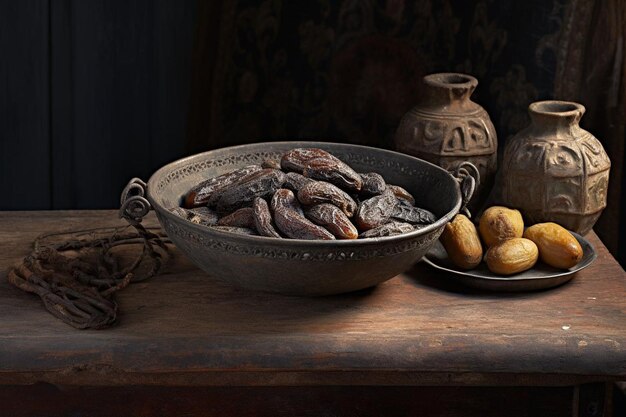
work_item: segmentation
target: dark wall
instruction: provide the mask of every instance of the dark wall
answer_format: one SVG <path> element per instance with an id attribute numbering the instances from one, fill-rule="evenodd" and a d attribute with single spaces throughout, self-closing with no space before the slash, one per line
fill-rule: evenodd
<path id="1" fill-rule="evenodd" d="M 0 181 L 0 209 L 112 208 L 116 206 L 120 191 L 131 176 L 147 177 L 160 166 L 185 154 L 185 134 L 190 86 L 191 63 L 196 1 L 154 0 L 114 1 L 106 0 L 21 0 L 0 2 Z"/>

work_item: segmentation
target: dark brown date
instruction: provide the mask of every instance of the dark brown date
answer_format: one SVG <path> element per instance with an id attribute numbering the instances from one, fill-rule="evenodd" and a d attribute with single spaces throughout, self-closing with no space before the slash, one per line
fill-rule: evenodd
<path id="1" fill-rule="evenodd" d="M 216 225 L 223 226 L 242 227 L 251 228 L 255 228 L 255 224 L 254 220 L 253 209 L 249 207 L 244 207 L 233 212 L 221 218 Z"/>
<path id="2" fill-rule="evenodd" d="M 340 208 L 332 204 L 324 203 L 313 206 L 305 211 L 306 217 L 316 224 L 324 227 L 334 235 L 338 239 L 358 239 L 358 232 L 356 228 Z"/>
<path id="3" fill-rule="evenodd" d="M 377 173 L 372 172 L 370 173 L 361 173 L 360 176 L 362 180 L 362 184 L 361 193 L 367 195 L 379 195 L 383 193 L 386 189 L 387 185 L 384 179 L 381 175 Z"/>
<path id="4" fill-rule="evenodd" d="M 319 148 L 295 148 L 285 153 L 282 157 L 280 162 L 281 168 L 285 171 L 293 171 L 301 174 L 304 171 L 305 165 L 309 160 L 317 158 L 324 158 L 329 160 L 340 161 L 331 154 Z"/>
<path id="5" fill-rule="evenodd" d="M 416 201 L 414 197 L 405 189 L 399 186 L 395 185 L 387 185 L 387 186 L 394 194 L 398 199 L 406 200 L 408 202 L 412 205 L 415 205 Z"/>
<path id="6" fill-rule="evenodd" d="M 329 182 L 343 189 L 350 191 L 360 191 L 362 187 L 362 180 L 359 174 L 352 169 L 348 165 L 337 159 L 333 160 L 326 158 L 316 158 L 310 160 L 305 163 L 303 174 L 306 177 Z"/>
<path id="7" fill-rule="evenodd" d="M 217 213 L 211 210 L 204 208 L 199 208 L 191 210 L 180 207 L 176 207 L 169 209 L 171 212 L 189 221 L 196 224 L 200 224 L 206 226 L 211 226 L 216 224 L 218 220 Z"/>
<path id="8" fill-rule="evenodd" d="M 401 222 L 393 221 L 369 230 L 360 234 L 358 238 L 372 238 L 379 237 L 392 236 L 407 233 L 416 230 L 411 224 Z"/>
<path id="9" fill-rule="evenodd" d="M 422 228 L 436 220 L 433 213 L 415 206 L 415 198 L 402 187 L 387 184 L 380 174 L 373 172 L 359 174 L 338 158 L 320 148 L 297 148 L 284 153 L 279 160 L 268 158 L 258 165 L 250 165 L 204 181 L 196 186 L 185 195 L 182 206 L 170 210 L 186 220 L 221 230 L 247 235 L 256 234 L 275 238 L 318 239 L 355 239 L 359 237 L 374 237 L 389 236 Z"/>
<path id="10" fill-rule="evenodd" d="M 191 208 L 203 206 L 207 204 L 210 198 L 214 193 L 224 189 L 232 185 L 248 174 L 261 170 L 261 166 L 257 165 L 250 165 L 218 176 L 204 181 L 197 185 L 188 192 L 184 201 L 184 206 L 187 208 Z"/>
<path id="11" fill-rule="evenodd" d="M 296 198 L 292 191 L 287 189 L 280 189 L 274 195 L 272 199 L 272 206 L 274 210 L 274 220 L 277 227 L 285 236 L 296 239 L 319 240 L 333 240 L 336 238 L 332 234 L 325 229 L 313 223 L 302 215 L 302 211 Z"/>
<path id="12" fill-rule="evenodd" d="M 228 186 L 220 188 L 211 194 L 206 203 L 207 207 L 216 208 L 219 201 L 225 193 L 230 191 L 241 183 L 249 180 L 253 178 L 258 178 L 261 172 L 265 173 L 269 172 L 267 168 L 258 168 L 260 169 L 251 172 L 241 177 L 236 181 Z"/>
<path id="13" fill-rule="evenodd" d="M 383 194 L 373 197 L 362 202 L 358 209 L 356 217 L 356 223 L 360 230 L 364 231 L 378 227 L 388 222 L 393 213 L 398 201 L 394 194 L 390 190 L 386 190 Z"/>
<path id="14" fill-rule="evenodd" d="M 299 202 L 305 205 L 314 205 L 324 203 L 330 203 L 340 208 L 346 216 L 351 217 L 354 215 L 357 208 L 355 201 L 345 192 L 336 186 L 330 183 L 322 181 L 312 181 L 299 190 L 297 194 Z"/>
<path id="15" fill-rule="evenodd" d="M 313 180 L 295 172 L 290 172 L 285 175 L 285 181 L 283 185 L 284 188 L 288 188 L 296 193 L 302 188 L 306 185 L 314 181 Z"/>
<path id="16" fill-rule="evenodd" d="M 202 224 L 209 225 L 214 225 L 218 223 L 219 217 L 217 213 L 213 210 L 212 210 L 207 207 L 198 207 L 190 210 L 194 215 L 194 217 L 197 217 Z"/>
<path id="17" fill-rule="evenodd" d="M 244 235 L 258 235 L 258 233 L 254 230 L 250 228 L 244 227 L 222 226 L 212 226 L 213 229 L 232 233 Z"/>
<path id="18" fill-rule="evenodd" d="M 430 224 L 436 221 L 436 216 L 432 212 L 412 205 L 404 199 L 398 199 L 398 203 L 394 209 L 391 217 L 396 220 L 413 224 Z"/>
<path id="19" fill-rule="evenodd" d="M 272 212 L 274 212 L 280 207 L 288 207 L 296 211 L 301 215 L 304 216 L 304 214 L 300 205 L 295 197 L 295 195 L 293 192 L 289 193 L 286 191 L 292 191 L 287 189 L 280 189 L 275 192 L 272 198 L 270 204 Z"/>
<path id="20" fill-rule="evenodd" d="M 255 228 L 258 233 L 263 236 L 279 238 L 283 237 L 275 230 L 272 217 L 268 204 L 264 199 L 258 197 L 254 200 L 252 209 L 253 211 L 253 219 Z"/>
<path id="21" fill-rule="evenodd" d="M 282 171 L 273 169 L 262 169 L 262 170 L 254 172 L 246 176 L 223 192 L 217 203 L 217 212 L 224 215 L 242 207 L 247 207 L 251 206 L 255 198 L 259 197 L 263 198 L 271 196 L 275 191 L 281 187 L 284 182 L 285 175 Z"/>

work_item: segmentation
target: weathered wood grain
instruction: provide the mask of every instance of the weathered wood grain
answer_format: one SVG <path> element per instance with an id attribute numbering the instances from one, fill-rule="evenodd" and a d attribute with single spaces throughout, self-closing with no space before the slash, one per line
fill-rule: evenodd
<path id="1" fill-rule="evenodd" d="M 562 385 L 626 378 L 626 275 L 593 233 L 590 237 L 600 257 L 568 284 L 550 291 L 522 294 L 496 294 L 467 290 L 450 282 L 449 278 L 422 265 L 375 288 L 348 295 L 318 298 L 297 298 L 244 291 L 229 286 L 195 268 L 179 252 L 163 274 L 147 282 L 135 284 L 119 294 L 121 314 L 118 326 L 102 331 L 77 331 L 57 321 L 42 308 L 37 298 L 11 287 L 6 281 L 6 269 L 27 252 L 31 239 L 46 231 L 122 224 L 113 211 L 87 211 L 83 212 L 0 212 L 0 384 L 24 384 L 40 381 L 65 384 L 96 385 L 146 384 L 151 385 L 405 385 L 491 385 Z"/>

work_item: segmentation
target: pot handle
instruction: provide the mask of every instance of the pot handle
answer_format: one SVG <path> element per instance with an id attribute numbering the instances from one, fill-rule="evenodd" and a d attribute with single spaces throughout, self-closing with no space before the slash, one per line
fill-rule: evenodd
<path id="1" fill-rule="evenodd" d="M 139 178 L 132 178 L 121 193 L 120 204 L 119 217 L 124 219 L 134 226 L 142 222 L 143 217 L 147 215 L 151 208 L 149 201 L 145 197 L 147 189 L 147 184 Z"/>
<path id="2" fill-rule="evenodd" d="M 469 218 L 471 218 L 471 212 L 466 208 L 480 182 L 480 174 L 476 166 L 470 162 L 462 162 L 451 172 L 459 184 L 462 198 L 462 204 L 460 210 L 463 213 Z"/>

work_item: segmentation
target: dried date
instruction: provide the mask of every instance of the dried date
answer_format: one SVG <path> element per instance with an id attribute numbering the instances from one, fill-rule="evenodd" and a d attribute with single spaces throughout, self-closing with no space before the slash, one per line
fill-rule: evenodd
<path id="1" fill-rule="evenodd" d="M 193 214 L 199 221 L 195 221 L 201 224 L 210 225 L 214 225 L 218 223 L 219 217 L 217 213 L 213 210 L 212 210 L 207 207 L 198 207 L 190 210 Z"/>
<path id="2" fill-rule="evenodd" d="M 314 206 L 306 210 L 306 217 L 316 224 L 324 227 L 334 235 L 338 239 L 358 239 L 358 232 L 356 228 L 344 213 L 343 211 L 333 204 L 323 203 Z"/>
<path id="3" fill-rule="evenodd" d="M 285 175 L 282 171 L 273 169 L 264 169 L 250 174 L 243 178 L 236 184 L 230 187 L 223 192 L 217 203 L 217 211 L 221 214 L 226 214 L 242 207 L 247 207 L 251 206 L 255 198 L 259 197 L 264 198 L 273 195 L 275 191 L 281 187 L 284 182 Z"/>
<path id="4" fill-rule="evenodd" d="M 338 187 L 330 183 L 323 181 L 312 181 L 299 190 L 297 194 L 299 202 L 305 205 L 314 205 L 324 203 L 330 203 L 340 208 L 346 216 L 351 217 L 354 215 L 357 208 L 356 202 L 345 192 Z"/>
<path id="5" fill-rule="evenodd" d="M 362 184 L 361 193 L 367 195 L 379 195 L 383 193 L 386 189 L 387 185 L 384 179 L 381 175 L 377 173 L 372 172 L 370 173 L 361 173 L 360 176 L 362 180 Z"/>
<path id="6" fill-rule="evenodd" d="M 285 176 L 285 181 L 283 187 L 291 190 L 296 193 L 302 188 L 306 185 L 314 181 L 313 180 L 295 172 L 288 172 Z"/>
<path id="7" fill-rule="evenodd" d="M 333 160 L 326 158 L 316 158 L 307 161 L 304 166 L 303 176 L 319 180 L 329 182 L 343 189 L 350 191 L 360 191 L 362 187 L 362 180 L 359 174 L 352 169 L 348 165 L 337 159 Z"/>
<path id="8" fill-rule="evenodd" d="M 356 217 L 356 223 L 360 230 L 364 231 L 378 227 L 386 223 L 390 220 L 398 201 L 394 194 L 389 189 L 382 194 L 363 201 L 359 206 Z"/>
<path id="9" fill-rule="evenodd" d="M 294 193 L 293 192 L 289 193 L 286 191 L 292 191 L 285 189 L 280 189 L 275 192 L 270 202 L 270 206 L 273 213 L 280 207 L 288 207 L 293 210 L 297 211 L 300 215 L 305 216 L 300 205 L 299 205 Z"/>
<path id="10" fill-rule="evenodd" d="M 337 162 L 342 162 L 341 161 L 328 152 L 318 148 L 295 148 L 285 153 L 282 157 L 280 163 L 282 169 L 287 172 L 292 171 L 298 173 L 303 173 L 306 164 L 309 160 L 317 158 L 323 158 Z"/>
<path id="11" fill-rule="evenodd" d="M 174 214 L 187 220 L 189 220 L 190 210 L 180 207 L 173 207 L 168 209 L 170 212 Z"/>
<path id="12" fill-rule="evenodd" d="M 322 227 L 315 224 L 309 220 L 304 216 L 297 200 L 292 191 L 287 189 L 279 189 L 273 196 L 271 205 L 274 211 L 274 220 L 277 227 L 285 236 L 296 239 L 319 240 L 334 240 L 335 236 Z"/>
<path id="13" fill-rule="evenodd" d="M 392 221 L 362 233 L 359 236 L 359 238 L 370 238 L 392 236 L 407 233 L 416 230 L 411 224 L 402 222 Z"/>
<path id="14" fill-rule="evenodd" d="M 395 196 L 399 199 L 405 200 L 412 205 L 415 205 L 416 201 L 414 197 L 405 189 L 399 186 L 395 185 L 387 185 L 388 188 L 393 192 Z"/>
<path id="15" fill-rule="evenodd" d="M 250 165 L 202 182 L 185 195 L 183 206 L 170 210 L 188 221 L 214 227 L 221 230 L 279 238 L 286 237 L 302 239 L 354 239 L 360 237 L 376 237 L 389 236 L 422 228 L 436 220 L 433 213 L 414 206 L 415 200 L 411 194 L 402 187 L 387 184 L 380 174 L 372 172 L 359 174 L 338 158 L 320 148 L 297 148 L 284 153 L 280 160 L 268 159 L 257 165 Z"/>
<path id="16" fill-rule="evenodd" d="M 395 207 L 391 216 L 394 219 L 413 224 L 430 224 L 436 221 L 436 218 L 434 214 L 428 210 L 413 206 L 405 200 L 401 199 L 398 199 L 398 203 Z"/>
<path id="17" fill-rule="evenodd" d="M 222 197 L 225 194 L 232 191 L 232 189 L 236 187 L 243 182 L 246 182 L 254 178 L 258 178 L 260 176 L 270 172 L 270 169 L 264 168 L 258 168 L 260 169 L 251 172 L 241 177 L 236 181 L 228 186 L 220 188 L 211 194 L 206 203 L 207 207 L 217 208 L 219 201 Z M 220 212 L 221 215 L 225 213 Z"/>
<path id="18" fill-rule="evenodd" d="M 254 200 L 252 209 L 253 211 L 253 219 L 255 228 L 260 235 L 265 236 L 279 238 L 283 237 L 276 231 L 268 204 L 264 199 L 258 197 Z"/>
<path id="19" fill-rule="evenodd" d="M 180 207 L 175 207 L 168 210 L 172 211 L 171 212 L 193 223 L 202 225 L 207 226 L 211 226 L 216 224 L 218 220 L 217 213 L 209 209 L 201 210 L 199 208 L 191 210 Z"/>
<path id="20" fill-rule="evenodd" d="M 184 200 L 184 206 L 187 208 L 192 208 L 206 205 L 213 194 L 222 190 L 223 190 L 232 185 L 248 174 L 261 170 L 261 166 L 257 165 L 251 165 L 232 171 L 204 181 L 197 185 L 188 192 Z"/>
<path id="21" fill-rule="evenodd" d="M 244 207 L 233 212 L 221 218 L 217 223 L 218 226 L 227 226 L 238 227 L 255 228 L 255 224 L 254 220 L 253 209 L 249 207 Z"/>

